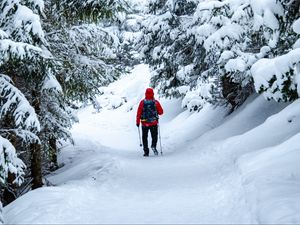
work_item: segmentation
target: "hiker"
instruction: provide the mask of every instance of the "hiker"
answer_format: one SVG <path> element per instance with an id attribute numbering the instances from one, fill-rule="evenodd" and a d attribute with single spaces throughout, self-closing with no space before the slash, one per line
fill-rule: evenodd
<path id="1" fill-rule="evenodd" d="M 139 127 L 141 121 L 142 127 L 142 138 L 143 144 L 144 156 L 149 156 L 148 139 L 148 132 L 150 129 L 151 137 L 152 139 L 151 148 L 155 155 L 158 155 L 158 152 L 156 148 L 158 137 L 158 119 L 159 119 L 158 115 L 162 115 L 163 113 L 163 109 L 160 104 L 159 101 L 154 99 L 154 92 L 152 88 L 147 88 L 145 94 L 145 99 L 141 100 L 137 111 L 136 122 L 137 127 Z"/>

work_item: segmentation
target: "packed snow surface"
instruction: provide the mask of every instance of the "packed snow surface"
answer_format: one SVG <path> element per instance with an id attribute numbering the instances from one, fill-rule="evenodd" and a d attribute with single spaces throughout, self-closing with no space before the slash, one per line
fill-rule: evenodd
<path id="1" fill-rule="evenodd" d="M 197 113 L 181 110 L 181 100 L 159 99 L 165 111 L 160 121 L 160 129 L 162 150 L 158 142 L 158 150 L 163 151 L 163 155 L 144 158 L 139 142 L 138 130 L 135 124 L 135 116 L 138 103 L 142 99 L 150 78 L 148 67 L 140 64 L 127 76 L 107 87 L 100 89 L 104 94 L 97 99 L 102 107 L 98 113 L 91 106 L 79 111 L 80 123 L 76 124 L 72 131 L 76 143 L 75 146 L 67 145 L 61 150 L 60 161 L 65 165 L 46 178 L 55 186 L 45 187 L 29 192 L 4 208 L 5 222 L 11 224 L 122 224 L 189 224 L 194 223 L 217 224 L 292 223 L 300 223 L 300 171 L 299 157 L 300 153 L 299 141 L 300 121 L 300 101 L 295 101 L 291 105 L 266 101 L 262 96 L 251 96 L 243 106 L 229 116 L 224 108 L 215 108 L 206 103 L 201 111 Z"/>

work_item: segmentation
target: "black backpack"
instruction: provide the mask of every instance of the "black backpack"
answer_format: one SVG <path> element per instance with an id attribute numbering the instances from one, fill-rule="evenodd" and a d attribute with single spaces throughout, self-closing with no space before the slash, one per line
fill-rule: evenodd
<path id="1" fill-rule="evenodd" d="M 157 120 L 158 119 L 158 115 L 156 107 L 156 103 L 155 100 L 150 100 L 144 99 L 144 103 L 143 110 L 141 118 L 141 121 L 150 123 Z"/>

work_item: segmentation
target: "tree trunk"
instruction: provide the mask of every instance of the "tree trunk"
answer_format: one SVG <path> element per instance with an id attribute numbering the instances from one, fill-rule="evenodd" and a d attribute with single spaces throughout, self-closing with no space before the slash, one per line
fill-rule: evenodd
<path id="1" fill-rule="evenodd" d="M 57 147 L 56 138 L 53 137 L 49 139 L 50 155 L 51 166 L 51 170 L 56 170 L 58 167 L 57 153 L 58 151 L 57 152 Z"/>
<path id="2" fill-rule="evenodd" d="M 31 157 L 31 176 L 33 180 L 32 181 L 32 189 L 35 189 L 43 186 L 42 178 L 42 174 L 41 157 L 41 145 L 38 143 L 34 143 L 30 145 Z"/>
<path id="3" fill-rule="evenodd" d="M 12 202 L 17 198 L 16 195 L 16 185 L 12 183 L 15 179 L 15 176 L 9 172 L 7 180 L 6 185 L 3 192 L 3 202 L 4 206 L 5 206 Z"/>
<path id="4" fill-rule="evenodd" d="M 41 153 L 42 149 L 40 144 L 37 141 L 36 143 L 30 144 L 30 150 L 31 156 L 30 161 L 31 159 L 31 165 L 30 170 L 31 168 L 32 185 L 32 189 L 35 189 L 43 186 L 42 177 L 42 168 L 41 159 L 42 161 Z M 37 114 L 39 115 L 40 111 L 40 97 L 38 92 L 33 90 L 32 93 L 32 95 L 33 103 L 32 103 L 36 113 Z"/>

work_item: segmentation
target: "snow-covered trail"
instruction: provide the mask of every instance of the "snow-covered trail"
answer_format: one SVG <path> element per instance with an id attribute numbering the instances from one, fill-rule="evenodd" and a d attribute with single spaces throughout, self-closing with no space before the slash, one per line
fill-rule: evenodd
<path id="1" fill-rule="evenodd" d="M 197 146 L 189 145 L 190 139 L 193 135 L 193 130 L 184 132 L 190 134 L 188 139 L 182 131 L 174 129 L 174 120 L 177 124 L 175 116 L 181 111 L 178 102 L 163 100 L 162 104 L 164 107 L 166 116 L 161 118 L 161 130 L 164 156 L 152 156 L 144 158 L 139 144 L 137 128 L 135 126 L 135 118 L 136 106 L 132 102 L 133 107 L 125 105 L 115 110 L 104 109 L 101 113 L 93 113 L 94 110 L 90 107 L 79 113 L 80 123 L 74 126 L 73 133 L 76 142 L 75 149 L 70 146 L 63 151 L 60 157 L 67 164 L 47 179 L 57 186 L 38 189 L 27 194 L 18 199 L 18 208 L 14 207 L 15 202 L 5 208 L 6 221 L 13 224 L 18 223 L 34 224 L 38 223 L 59 224 L 89 224 L 93 223 L 116 224 L 151 224 L 174 223 L 178 224 L 199 223 L 209 224 L 214 223 L 256 223 L 255 219 L 247 204 L 240 176 L 231 161 L 223 156 L 211 145 L 197 150 Z M 141 95 L 137 99 L 143 96 L 147 81 L 133 91 L 141 91 Z"/>
<path id="2" fill-rule="evenodd" d="M 224 161 L 213 151 L 209 154 L 185 152 L 185 149 L 175 151 L 177 145 L 168 146 L 169 141 L 176 142 L 172 138 L 166 139 L 162 136 L 163 145 L 167 147 L 163 156 L 156 157 L 152 155 L 148 158 L 142 157 L 142 151 L 138 145 L 138 135 L 134 125 L 134 120 L 129 119 L 127 114 L 123 114 L 116 110 L 107 112 L 107 115 L 94 115 L 98 118 L 85 123 L 86 128 L 95 126 L 99 129 L 96 133 L 99 137 L 99 141 L 109 147 L 108 153 L 113 159 L 116 166 L 109 180 L 98 186 L 92 191 L 86 192 L 94 193 L 89 200 L 92 210 L 87 218 L 89 223 L 145 223 L 149 224 L 158 223 L 219 223 L 239 223 L 252 222 L 244 198 L 238 175 L 228 167 L 227 172 L 223 166 Z M 106 138 L 122 131 L 122 137 L 118 140 Z M 106 124 L 110 129 L 105 130 L 106 135 L 101 135 L 104 131 L 101 126 L 96 125 L 96 121 L 102 125 Z M 115 123 L 107 119 L 112 117 L 124 122 Z M 176 140 L 179 146 L 182 142 L 186 140 Z M 72 223 L 81 221 L 68 221 Z M 101 141 L 101 137 L 107 139 Z M 166 125 L 162 123 L 162 128 Z"/>
<path id="3" fill-rule="evenodd" d="M 149 70 L 144 64 L 135 68 L 131 75 L 126 76 L 102 90 L 104 94 L 98 98 L 102 108 L 99 114 L 90 106 L 79 112 L 80 123 L 75 125 L 72 131 L 76 146 L 67 146 L 61 151 L 60 159 L 65 165 L 46 178 L 55 186 L 44 187 L 29 192 L 4 208 L 4 219 L 7 224 L 158 224 L 252 224 L 256 223 L 269 224 L 299 224 L 299 185 L 300 177 L 298 144 L 300 129 L 299 99 L 291 104 L 267 101 L 261 96 L 253 95 L 237 110 L 227 117 L 225 108 L 215 108 L 207 104 L 199 113 L 182 111 L 179 100 L 160 99 L 166 113 L 160 119 L 162 140 L 164 155 L 156 157 L 152 155 L 144 159 L 142 150 L 139 146 L 138 130 L 135 125 L 135 115 L 138 102 L 143 98 L 145 89 L 149 83 Z"/>

